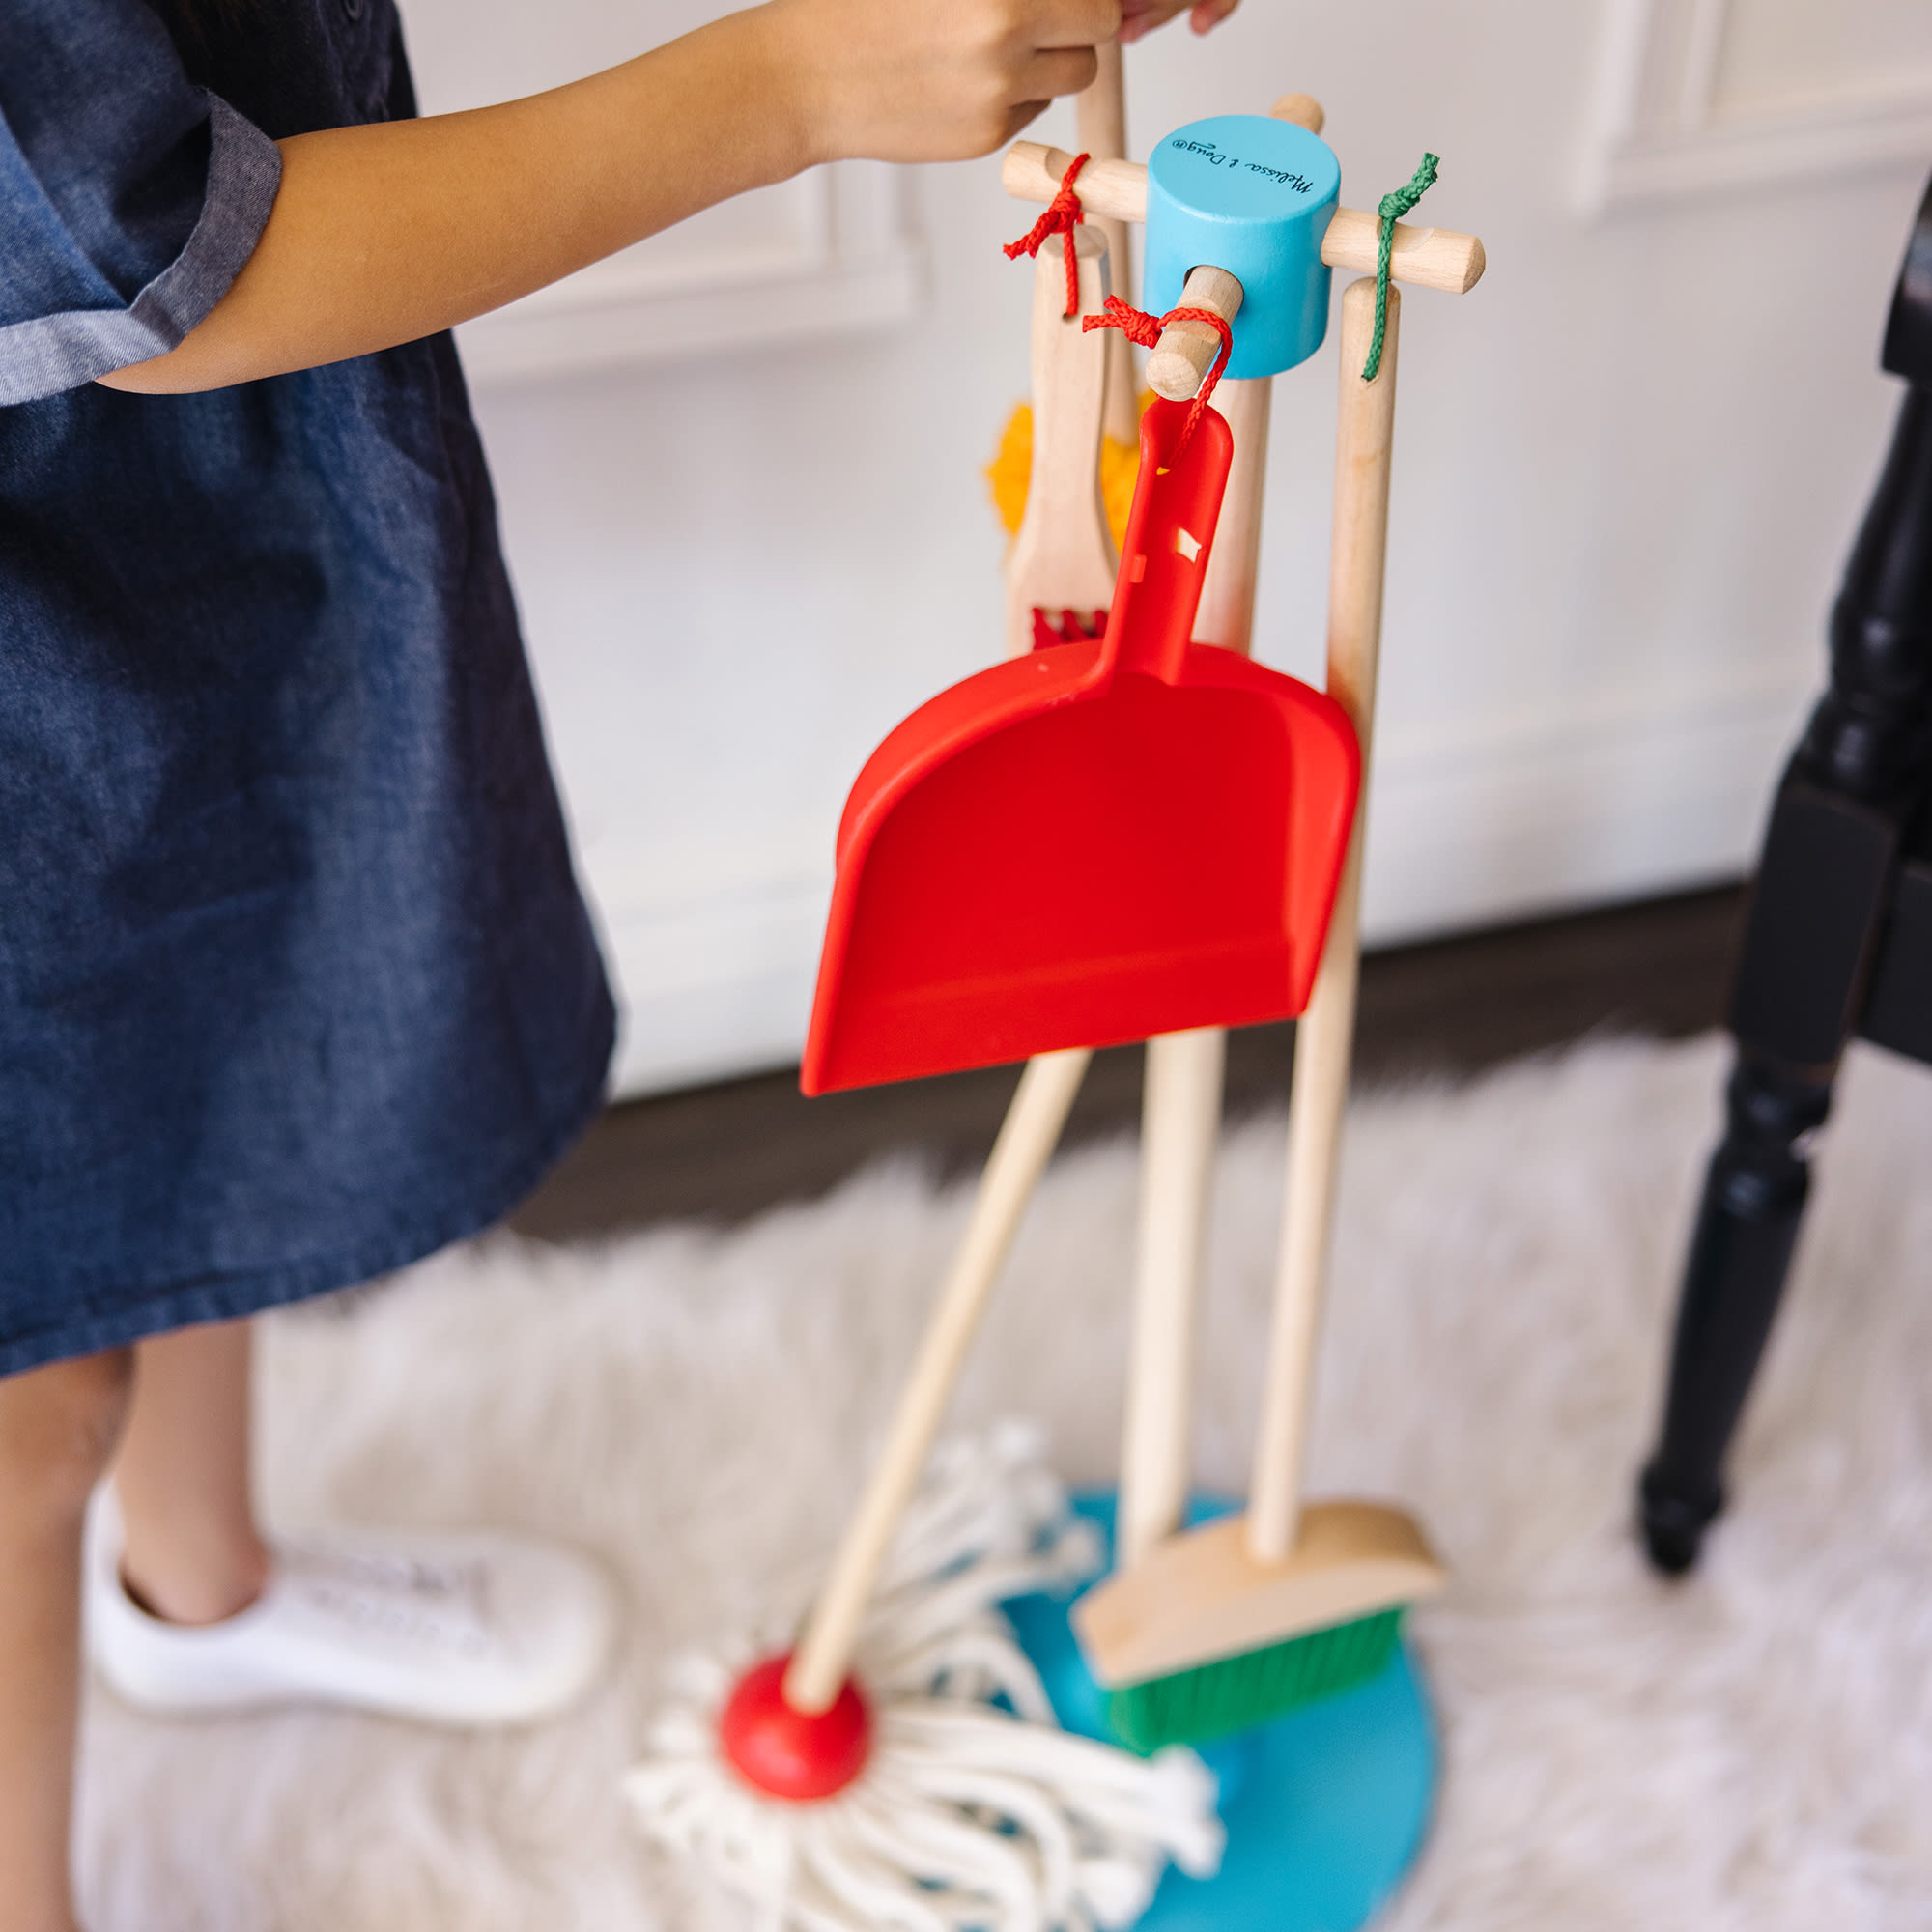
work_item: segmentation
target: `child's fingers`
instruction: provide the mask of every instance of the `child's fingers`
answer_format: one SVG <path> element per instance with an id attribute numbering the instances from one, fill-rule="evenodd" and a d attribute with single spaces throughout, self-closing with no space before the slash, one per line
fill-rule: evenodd
<path id="1" fill-rule="evenodd" d="M 1000 140 L 994 144 L 994 148 L 1003 148 L 1009 144 L 1018 134 L 1052 103 L 1048 99 L 1018 103 L 1009 110 L 1008 123 Z"/>
<path id="2" fill-rule="evenodd" d="M 1092 45 L 1050 48 L 1036 52 L 1025 65 L 1017 81 L 1027 104 L 1085 90 L 1094 80 L 1097 71 L 1097 54 Z"/>
<path id="3" fill-rule="evenodd" d="M 1205 34 L 1231 15 L 1240 4 L 1240 0 L 1199 0 L 1190 13 L 1190 27 L 1196 34 Z"/>
<path id="4" fill-rule="evenodd" d="M 1198 0 L 1190 7 L 1190 0 L 1122 0 L 1123 21 L 1120 36 L 1122 44 L 1129 44 L 1184 12 L 1190 12 L 1191 24 L 1195 33 L 1206 33 L 1235 11 L 1239 0 Z"/>
<path id="5" fill-rule="evenodd" d="M 1123 15 L 1122 0 L 1039 0 L 1031 10 L 1031 39 L 1035 46 L 1045 49 L 1092 48 L 1114 38 L 1120 29 Z"/>

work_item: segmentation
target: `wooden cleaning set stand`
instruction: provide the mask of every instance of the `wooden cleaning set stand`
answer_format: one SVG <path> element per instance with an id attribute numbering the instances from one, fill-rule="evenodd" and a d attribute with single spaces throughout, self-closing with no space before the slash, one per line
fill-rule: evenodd
<path id="1" fill-rule="evenodd" d="M 1116 1539 L 1117 1570 L 1072 1611 L 1086 1665 L 1101 1685 L 1125 1685 L 1432 1595 L 1445 1578 L 1416 1524 L 1402 1510 L 1345 1501 L 1303 1505 L 1302 1465 L 1356 1001 L 1362 826 L 1359 810 L 1349 834 L 1319 965 L 1297 1031 L 1278 1292 L 1265 1362 L 1265 1395 L 1246 1513 L 1187 1530 L 1196 1303 L 1213 1153 L 1220 1120 L 1225 1032 L 1201 1025 L 1148 1039 L 1139 1246 Z M 1151 236 L 1149 284 L 1171 307 L 1217 316 L 1241 330 L 1228 373 L 1212 390 L 1233 438 L 1231 467 L 1204 580 L 1193 639 L 1244 656 L 1250 650 L 1273 374 L 1243 372 L 1264 347 L 1300 329 L 1305 339 L 1261 368 L 1287 368 L 1319 346 L 1327 325 L 1327 270 L 1365 271 L 1341 298 L 1341 406 L 1337 440 L 1326 690 L 1352 725 L 1365 774 L 1376 702 L 1401 297 L 1390 287 L 1378 319 L 1378 252 L 1393 281 L 1462 294 L 1485 269 L 1476 238 L 1320 206 L 1298 244 L 1308 259 L 1279 262 L 1228 233 L 1238 261 L 1205 260 L 1218 231 L 1168 221 L 1188 259 L 1156 263 Z M 1007 568 L 1007 640 L 1014 659 L 1032 650 L 1038 613 L 1089 635 L 1094 613 L 1105 614 L 1122 576 L 1098 487 L 1102 432 L 1135 440 L 1137 413 L 1127 340 L 1082 326 L 1127 278 L 1126 224 L 1146 220 L 1165 167 L 1258 168 L 1266 185 L 1293 171 L 1241 160 L 1243 120 L 1198 123 L 1166 139 L 1151 170 L 1123 158 L 1118 47 L 1081 105 L 1085 159 L 1029 141 L 1011 146 L 1002 166 L 1009 193 L 1036 204 L 1054 204 L 1069 185 L 1081 204 L 1065 254 L 1058 238 L 1038 250 L 1032 325 L 1033 469 L 1025 513 Z M 1091 1060 L 1090 1048 L 1040 1051 L 1029 1062 L 983 1176 L 963 1241 L 847 1535 L 782 1679 L 784 1704 L 800 1713 L 825 1713 L 846 1686 L 861 1618 L 922 1470 L 993 1287 Z M 1152 347 L 1146 374 L 1157 396 L 1185 403 L 1224 355 L 1224 333 L 1206 319 L 1170 319 Z M 1277 102 L 1272 120 L 1320 135 L 1322 110 L 1305 95 Z M 1300 1921 L 1264 1877 L 1248 1881 L 1274 1900 L 1259 1921 L 1282 1931 Z M 1378 1853 L 1383 1890 L 1412 1852 L 1419 1818 L 1403 1846 Z M 1240 1912 L 1214 1915 L 1225 1932 L 1248 1921 Z"/>

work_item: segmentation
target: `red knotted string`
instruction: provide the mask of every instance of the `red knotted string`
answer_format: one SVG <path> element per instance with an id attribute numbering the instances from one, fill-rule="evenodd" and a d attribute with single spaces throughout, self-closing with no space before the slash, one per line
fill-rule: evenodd
<path id="1" fill-rule="evenodd" d="M 1196 307 L 1176 307 L 1158 318 L 1133 308 L 1113 295 L 1106 297 L 1103 313 L 1083 318 L 1083 331 L 1118 327 L 1140 347 L 1155 348 L 1166 326 L 1177 321 L 1200 322 L 1212 327 L 1220 340 L 1220 349 L 1197 393 L 1179 438 L 1166 462 L 1169 469 L 1179 462 L 1232 355 L 1232 329 L 1228 321 L 1213 310 Z"/>
<path id="2" fill-rule="evenodd" d="M 1049 238 L 1057 233 L 1063 237 L 1067 289 L 1065 316 L 1071 317 L 1079 310 L 1078 270 L 1074 228 L 1084 220 L 1084 208 L 1072 185 L 1091 156 L 1084 152 L 1076 156 L 1062 178 L 1060 188 L 1033 228 L 1020 240 L 1003 247 L 1009 260 L 1015 260 L 1021 255 L 1035 256 Z"/>

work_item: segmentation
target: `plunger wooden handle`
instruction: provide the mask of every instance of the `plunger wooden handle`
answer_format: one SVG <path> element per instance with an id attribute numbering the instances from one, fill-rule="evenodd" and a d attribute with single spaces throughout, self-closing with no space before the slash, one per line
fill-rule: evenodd
<path id="1" fill-rule="evenodd" d="M 831 1708 L 849 1673 L 858 1634 L 896 1526 L 913 1493 L 1022 1216 L 1056 1146 L 1092 1056 L 1085 1048 L 1039 1055 L 1025 1069 L 981 1178 L 968 1226 L 900 1396 L 890 1429 L 785 1675 L 782 1696 L 793 1709 L 811 1716 Z"/>
<path id="2" fill-rule="evenodd" d="M 1293 123 L 1319 136 L 1325 127 L 1325 113 L 1321 103 L 1312 97 L 1302 93 L 1292 93 L 1281 96 L 1269 110 L 1270 118 Z"/>
<path id="3" fill-rule="evenodd" d="M 1247 1553 L 1261 1565 L 1284 1562 L 1295 1546 L 1316 1347 L 1329 1253 L 1339 1150 L 1350 1065 L 1358 978 L 1360 884 L 1382 605 L 1401 296 L 1390 290 L 1382 358 L 1374 383 L 1361 381 L 1374 329 L 1375 282 L 1365 278 L 1347 289 L 1342 304 L 1340 410 L 1331 567 L 1327 688 L 1354 724 L 1362 753 L 1362 787 L 1341 882 L 1310 1002 L 1296 1028 L 1283 1230 L 1263 1410 L 1246 1524 Z"/>

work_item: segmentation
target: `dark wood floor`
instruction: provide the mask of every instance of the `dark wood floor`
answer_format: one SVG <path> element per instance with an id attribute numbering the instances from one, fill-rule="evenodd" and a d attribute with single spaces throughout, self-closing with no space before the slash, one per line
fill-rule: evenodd
<path id="1" fill-rule="evenodd" d="M 807 1099 L 785 1071 L 640 1100 L 611 1108 L 513 1220 L 521 1233 L 554 1241 L 614 1233 L 670 1217 L 733 1221 L 781 1201 L 814 1197 L 877 1154 L 910 1147 L 925 1150 L 944 1172 L 978 1166 L 991 1144 L 1017 1075 L 1006 1067 Z M 1436 1071 L 1465 1072 L 1609 1028 L 1677 1037 L 1719 1023 L 1741 890 L 1724 888 L 1374 953 L 1364 963 L 1355 1065 L 1368 1081 Z M 1238 1030 L 1229 1040 L 1228 1109 L 1236 1116 L 1285 1099 L 1293 1055 L 1293 1024 Z M 1138 1118 L 1142 1057 L 1137 1048 L 1097 1055 L 1067 1130 L 1069 1142 L 1112 1132 Z"/>

